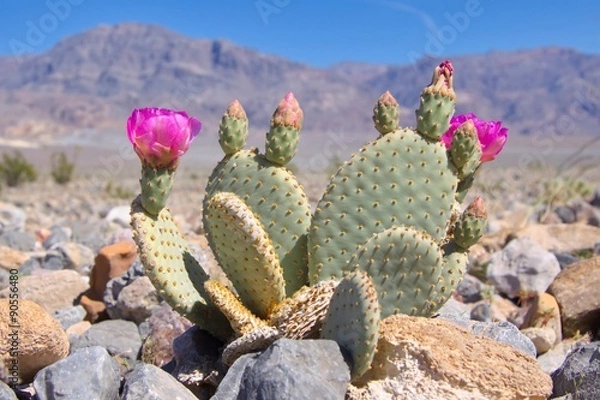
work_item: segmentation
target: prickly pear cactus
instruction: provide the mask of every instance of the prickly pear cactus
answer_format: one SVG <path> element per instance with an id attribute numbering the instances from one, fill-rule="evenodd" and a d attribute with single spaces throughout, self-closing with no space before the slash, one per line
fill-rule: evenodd
<path id="1" fill-rule="evenodd" d="M 374 281 L 384 317 L 394 313 L 404 313 L 414 315 L 430 315 L 442 305 L 462 276 L 466 263 L 466 248 L 459 245 L 446 246 L 452 239 L 451 231 L 458 214 L 457 191 L 462 178 L 469 176 L 478 166 L 480 153 L 476 152 L 476 142 L 464 140 L 451 154 L 439 139 L 448 128 L 448 122 L 454 111 L 455 100 L 451 64 L 443 63 L 435 69 L 431 85 L 424 89 L 417 112 L 417 129 L 399 128 L 397 119 L 399 106 L 389 92 L 382 95 L 374 109 L 375 128 L 380 132 L 379 138 L 364 147 L 339 169 L 330 182 L 315 211 L 309 237 L 309 279 L 311 284 L 331 278 L 342 278 L 343 273 L 358 270 L 366 271 Z"/>
<path id="2" fill-rule="evenodd" d="M 260 258 L 273 258 L 283 272 L 282 289 L 287 297 L 307 283 L 307 255 L 306 242 L 311 219 L 310 207 L 305 193 L 293 174 L 285 166 L 295 155 L 303 114 L 293 94 L 289 93 L 280 103 L 271 120 L 271 127 L 266 140 L 266 155 L 259 154 L 257 149 L 243 150 L 246 134 L 247 125 L 239 122 L 246 116 L 238 101 L 231 104 L 221 123 L 221 138 L 227 133 L 228 138 L 219 140 L 226 155 L 213 171 L 206 188 L 203 218 L 208 240 L 219 262 L 238 290 L 244 290 L 234 283 L 253 282 L 254 269 L 243 270 L 239 267 L 246 264 L 249 256 L 243 249 L 254 246 L 250 243 L 238 246 L 232 244 L 221 229 L 219 234 L 216 227 L 223 226 L 223 218 L 232 218 L 215 211 L 214 198 L 222 193 L 231 193 L 237 196 L 253 216 L 254 226 L 263 230 L 266 240 L 274 251 L 274 255 L 264 254 Z M 266 309 L 271 306 L 266 304 L 261 308 Z"/>

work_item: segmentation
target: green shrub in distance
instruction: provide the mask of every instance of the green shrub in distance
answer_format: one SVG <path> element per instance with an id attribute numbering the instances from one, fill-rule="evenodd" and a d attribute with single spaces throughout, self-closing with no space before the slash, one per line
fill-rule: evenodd
<path id="1" fill-rule="evenodd" d="M 0 174 L 7 186 L 12 187 L 18 186 L 26 182 L 34 182 L 37 178 L 37 172 L 33 164 L 29 163 L 21 152 L 15 151 L 12 155 L 5 153 L 2 157 L 2 162 L 0 165 Z"/>
<path id="2" fill-rule="evenodd" d="M 72 180 L 75 167 L 75 163 L 68 160 L 67 155 L 63 152 L 58 153 L 54 153 L 52 157 L 52 165 L 51 174 L 55 182 L 58 184 L 64 185 L 68 183 Z"/>

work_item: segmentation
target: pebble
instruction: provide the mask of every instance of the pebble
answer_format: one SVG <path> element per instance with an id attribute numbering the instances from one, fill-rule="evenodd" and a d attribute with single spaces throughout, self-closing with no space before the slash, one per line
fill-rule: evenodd
<path id="1" fill-rule="evenodd" d="M 104 218 L 107 221 L 115 223 L 125 228 L 130 227 L 131 218 L 130 214 L 131 210 L 131 205 L 123 205 L 115 207 L 109 210 L 107 214 Z"/>
<path id="2" fill-rule="evenodd" d="M 147 364 L 138 365 L 128 376 L 123 389 L 121 400 L 163 400 L 167 399 L 180 400 L 197 400 L 196 396 L 168 373 L 153 365 Z"/>
<path id="3" fill-rule="evenodd" d="M 11 231 L 3 233 L 0 237 L 0 246 L 4 246 L 9 247 L 15 250 L 28 252 L 29 251 L 34 251 L 35 249 L 36 241 L 34 237 L 25 232 L 17 231 Z"/>
<path id="4" fill-rule="evenodd" d="M 79 322 L 84 320 L 86 313 L 85 309 L 80 305 L 79 305 L 55 311 L 53 317 L 59 321 L 63 329 L 67 330 L 71 326 Z"/>
<path id="5" fill-rule="evenodd" d="M 521 333 L 530 339 L 533 343 L 535 347 L 538 356 L 547 352 L 553 347 L 556 342 L 556 335 L 553 329 L 546 327 L 532 327 L 530 328 L 521 329 Z"/>
<path id="6" fill-rule="evenodd" d="M 50 227 L 50 232 L 48 236 L 44 239 L 43 244 L 43 248 L 49 249 L 59 244 L 60 243 L 69 241 L 71 237 L 71 229 L 67 228 L 57 225 Z"/>
<path id="7" fill-rule="evenodd" d="M 152 312 L 159 304 L 161 299 L 151 281 L 147 276 L 142 276 L 134 280 L 120 291 L 119 296 L 116 303 L 106 303 L 108 315 L 113 319 L 123 319 L 132 321 L 139 324 L 148 318 Z"/>
<path id="8" fill-rule="evenodd" d="M 491 322 L 492 318 L 490 306 L 487 303 L 483 302 L 478 304 L 471 310 L 470 317 L 473 320 L 483 322 Z"/>
<path id="9" fill-rule="evenodd" d="M 464 303 L 475 303 L 482 300 L 482 292 L 483 284 L 480 280 L 473 276 L 469 274 L 465 274 L 456 289 L 456 293 L 461 297 Z"/>
<path id="10" fill-rule="evenodd" d="M 60 254 L 63 260 L 64 268 L 71 269 L 76 271 L 83 275 L 89 275 L 89 274 L 94 263 L 95 254 L 89 247 L 73 242 L 61 242 L 52 247 L 52 249 Z"/>
<path id="11" fill-rule="evenodd" d="M 33 384 L 39 400 L 83 399 L 88 400 L 119 400 L 120 375 L 119 366 L 103 347 L 96 346 L 76 350 L 68 357 L 41 370 L 36 376 Z"/>
<path id="12" fill-rule="evenodd" d="M 47 270 L 56 271 L 64 269 L 66 263 L 65 262 L 64 257 L 61 253 L 54 251 L 48 251 L 44 257 L 41 261 L 41 268 Z"/>
<path id="13" fill-rule="evenodd" d="M 594 342 L 575 349 L 567 356 L 565 361 L 561 367 L 552 373 L 553 389 L 552 397 L 555 397 L 570 394 L 574 395 L 576 399 L 600 399 L 600 342 Z"/>
<path id="14" fill-rule="evenodd" d="M 554 254 L 546 250 L 527 237 L 514 239 L 502 250 L 493 255 L 488 266 L 487 277 L 501 294 L 503 293 L 512 298 L 517 297 L 522 297 L 531 293 L 545 292 L 560 271 L 560 266 Z"/>
<path id="15" fill-rule="evenodd" d="M 16 231 L 21 232 L 25 230 L 25 224 L 27 217 L 26 213 L 22 210 L 12 204 L 2 202 L 0 205 L 0 233 L 12 232 Z"/>
<path id="16" fill-rule="evenodd" d="M 128 369 L 134 365 L 142 345 L 137 326 L 132 321 L 116 320 L 106 320 L 93 325 L 84 333 L 80 336 L 75 338 L 71 343 L 71 350 L 95 346 L 100 346 L 106 349 L 110 355 L 123 362 L 124 366 Z"/>
<path id="17" fill-rule="evenodd" d="M 495 322 L 489 323 L 474 321 L 469 323 L 469 328 L 472 333 L 478 336 L 483 336 L 508 345 L 525 353 L 532 357 L 536 357 L 537 352 L 534 344 L 529 338 L 519 331 L 519 329 L 513 324 L 509 322 Z"/>

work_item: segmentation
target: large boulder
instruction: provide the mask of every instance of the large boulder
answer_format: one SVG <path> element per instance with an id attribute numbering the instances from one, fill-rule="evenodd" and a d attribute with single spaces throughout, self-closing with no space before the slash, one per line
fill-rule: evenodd
<path id="1" fill-rule="evenodd" d="M 351 398 L 386 400 L 438 399 L 453 400 L 531 399 L 546 400 L 553 388 L 550 377 L 541 370 L 534 358 L 509 346 L 484 337 L 477 337 L 451 322 L 435 319 L 395 315 L 384 319 L 381 323 L 378 347 L 372 366 L 351 391 Z"/>

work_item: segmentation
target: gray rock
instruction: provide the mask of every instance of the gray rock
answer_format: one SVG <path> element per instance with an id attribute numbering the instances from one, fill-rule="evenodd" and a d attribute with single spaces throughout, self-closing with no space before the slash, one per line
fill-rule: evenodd
<path id="1" fill-rule="evenodd" d="M 483 302 L 478 304 L 471 310 L 470 317 L 473 320 L 483 322 L 492 322 L 491 310 L 489 305 Z"/>
<path id="2" fill-rule="evenodd" d="M 10 278 L 10 273 L 4 269 L 0 268 L 0 291 L 1 291 L 9 286 Z"/>
<path id="3" fill-rule="evenodd" d="M 559 206 L 554 209 L 554 213 L 560 218 L 561 222 L 566 223 L 572 223 L 576 222 L 577 218 L 577 216 L 574 210 L 570 207 L 565 205 L 560 205 L 562 206 Z"/>
<path id="4" fill-rule="evenodd" d="M 120 292 L 125 287 L 137 278 L 144 275 L 143 266 L 138 257 L 125 273 L 119 277 L 112 279 L 108 282 L 103 296 L 103 300 L 106 305 L 107 309 L 116 308 Z"/>
<path id="5" fill-rule="evenodd" d="M 132 321 L 116 320 L 106 320 L 93 325 L 83 334 L 74 338 L 71 344 L 71 351 L 87 347 L 96 346 L 104 347 L 111 355 L 127 363 L 127 367 L 132 367 L 137 359 L 142 344 L 137 327 Z"/>
<path id="6" fill-rule="evenodd" d="M 458 301 L 451 297 L 444 304 L 437 312 L 436 316 L 442 319 L 450 321 L 462 326 L 466 326 L 468 324 L 470 311 L 468 306 Z"/>
<path id="7" fill-rule="evenodd" d="M 105 239 L 111 235 L 113 231 L 119 228 L 119 226 L 108 221 L 104 220 L 98 222 L 94 222 L 74 221 L 71 223 L 72 235 L 71 241 L 79 243 L 88 247 L 96 254 L 105 244 Z"/>
<path id="8" fill-rule="evenodd" d="M 15 393 L 8 385 L 1 381 L 0 382 L 0 399 L 5 400 L 18 400 L 18 399 Z"/>
<path id="9" fill-rule="evenodd" d="M 327 340 L 298 340 L 280 339 L 273 344 L 256 359 L 254 365 L 246 369 L 241 384 L 238 399 L 253 399 L 257 400 L 278 399 L 337 399 L 344 400 L 350 381 L 350 371 L 336 342 Z"/>
<path id="10" fill-rule="evenodd" d="M 61 253 L 54 251 L 49 251 L 41 261 L 41 268 L 47 270 L 61 270 L 65 268 L 66 262 L 63 255 Z"/>
<path id="11" fill-rule="evenodd" d="M 64 261 L 64 268 L 72 269 L 83 275 L 89 275 L 94 264 L 95 253 L 88 247 L 78 243 L 70 242 L 61 242 L 52 247 L 52 249 L 60 254 Z"/>
<path id="12" fill-rule="evenodd" d="M 120 292 L 119 297 L 115 306 L 107 307 L 107 311 L 110 317 L 114 319 L 124 319 L 133 321 L 138 324 L 149 318 L 153 310 L 159 306 L 161 299 L 156 289 L 152 284 L 149 277 L 143 276 L 134 280 Z"/>
<path id="13" fill-rule="evenodd" d="M 33 251 L 35 247 L 36 240 L 26 232 L 16 231 L 9 231 L 3 233 L 0 237 L 0 246 L 4 246 L 9 247 L 16 250 L 28 252 L 29 251 Z"/>
<path id="14" fill-rule="evenodd" d="M 17 231 L 22 232 L 25 230 L 25 225 L 27 217 L 25 212 L 19 208 L 11 204 L 7 203 L 0 203 L 0 234 Z"/>
<path id="15" fill-rule="evenodd" d="M 574 263 L 579 261 L 580 260 L 576 257 L 568 253 L 554 253 L 554 254 L 558 261 L 560 266 L 561 270 Z"/>
<path id="16" fill-rule="evenodd" d="M 105 349 L 96 346 L 82 349 L 76 351 L 66 358 L 40 370 L 36 375 L 33 384 L 39 400 L 61 400 L 66 399 L 107 400 L 119 399 L 120 375 L 118 365 Z"/>
<path id="17" fill-rule="evenodd" d="M 219 385 L 215 394 L 210 400 L 236 400 L 240 398 L 239 396 L 242 380 L 247 370 L 251 369 L 254 365 L 260 353 L 250 353 L 242 356 L 235 361 L 229 369 L 227 373 Z"/>
<path id="18" fill-rule="evenodd" d="M 72 307 L 55 311 L 54 318 L 58 320 L 61 324 L 62 328 L 65 330 L 76 323 L 84 320 L 86 313 L 85 309 L 81 305 L 77 305 Z"/>
<path id="19" fill-rule="evenodd" d="M 554 254 L 544 249 L 528 237 L 522 237 L 513 240 L 502 250 L 493 254 L 488 267 L 487 276 L 500 293 L 504 293 L 510 297 L 517 297 L 528 293 L 545 292 L 560 271 L 560 265 Z"/>
<path id="20" fill-rule="evenodd" d="M 497 341 L 511 346 L 535 358 L 537 353 L 535 346 L 531 340 L 519 331 L 519 330 L 516 326 L 509 322 L 496 322 L 490 323 L 473 321 L 469 324 L 469 328 L 473 334 L 490 338 Z"/>
<path id="21" fill-rule="evenodd" d="M 562 366 L 551 375 L 553 383 L 553 397 L 563 396 L 571 393 L 576 399 L 600 399 L 600 342 L 593 342 L 576 349 L 569 354 Z"/>
<path id="22" fill-rule="evenodd" d="M 19 270 L 20 275 L 23 276 L 29 275 L 34 271 L 41 268 L 41 266 L 40 262 L 37 258 L 31 257 L 26 261 L 22 264 Z"/>
<path id="23" fill-rule="evenodd" d="M 215 385 L 219 383 L 217 377 L 221 376 L 225 372 L 218 368 L 218 363 L 220 356 L 218 350 L 223 344 L 206 332 L 194 326 L 173 340 L 173 358 L 175 361 L 175 367 L 172 373 L 179 381 L 187 385 L 194 386 L 198 386 L 207 383 Z"/>
<path id="24" fill-rule="evenodd" d="M 140 364 L 128 377 L 125 383 L 122 395 L 120 400 L 163 400 L 167 399 L 178 400 L 196 400 L 196 396 L 173 377 L 166 372 L 153 365 L 147 364 Z"/>
<path id="25" fill-rule="evenodd" d="M 110 209 L 107 214 L 104 218 L 107 221 L 115 223 L 125 228 L 130 227 L 131 218 L 130 214 L 131 210 L 131 205 L 123 205 L 121 206 L 117 206 Z"/>
<path id="26" fill-rule="evenodd" d="M 51 233 L 50 234 L 43 243 L 44 248 L 49 249 L 60 243 L 65 242 L 70 240 L 71 236 L 71 229 L 67 228 L 57 225 L 50 228 Z"/>
<path id="27" fill-rule="evenodd" d="M 483 284 L 480 280 L 473 276 L 469 274 L 465 274 L 456 289 L 456 293 L 461 296 L 464 303 L 474 303 L 482 300 L 482 293 Z"/>

